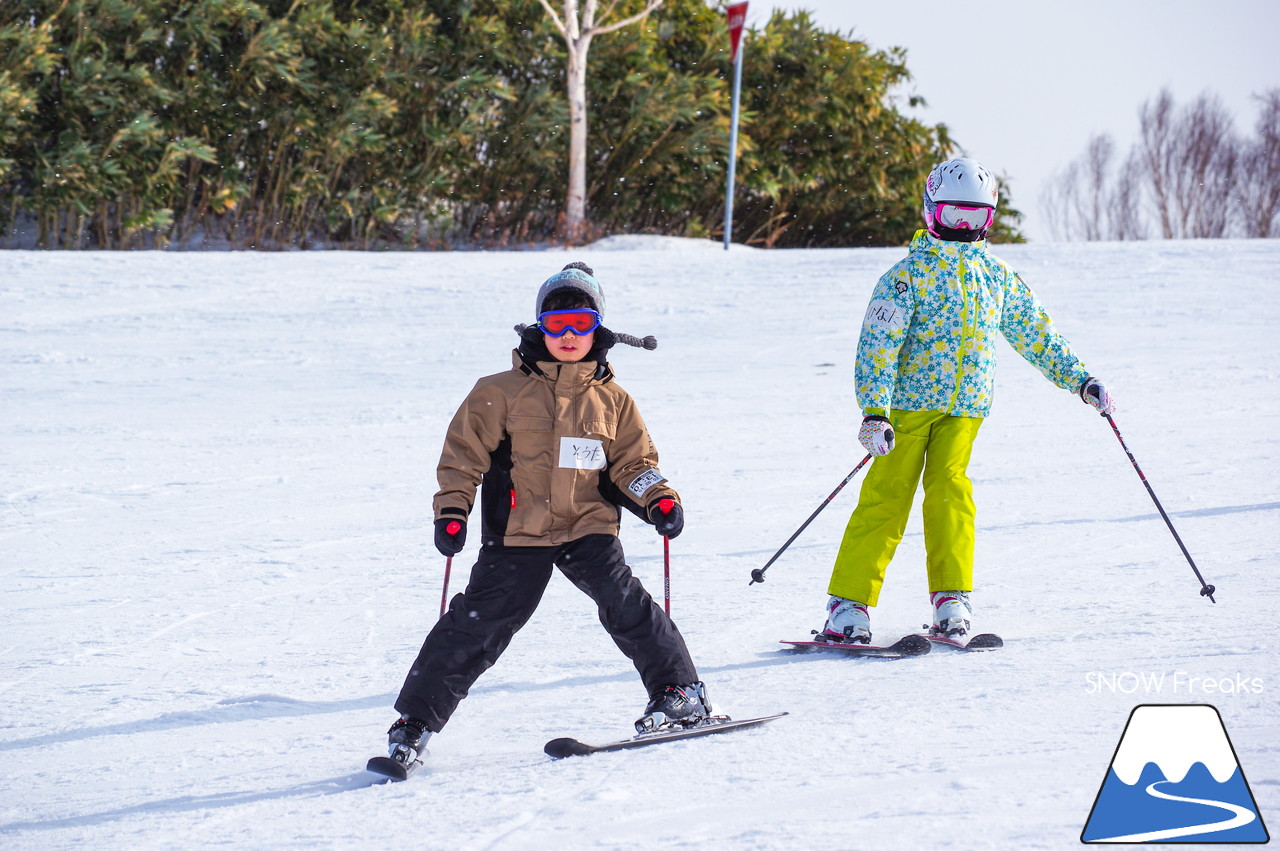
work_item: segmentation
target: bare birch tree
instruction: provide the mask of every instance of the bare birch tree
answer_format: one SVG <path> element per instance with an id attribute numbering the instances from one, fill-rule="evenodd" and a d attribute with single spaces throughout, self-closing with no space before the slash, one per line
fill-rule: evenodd
<path id="1" fill-rule="evenodd" d="M 1113 145 L 1108 137 L 1092 137 L 1084 154 L 1057 173 L 1042 195 L 1042 205 L 1052 237 L 1065 240 L 1144 239 L 1153 224 L 1158 238 L 1170 239 L 1280 236 L 1280 87 L 1256 96 L 1261 106 L 1253 138 L 1241 138 L 1234 130 L 1232 117 L 1217 96 L 1206 94 L 1179 110 L 1167 88 L 1141 106 L 1139 136 L 1119 170 L 1112 168 Z"/>
<path id="2" fill-rule="evenodd" d="M 1216 96 L 1203 95 L 1176 115 L 1172 96 L 1166 88 L 1153 102 L 1145 103 L 1140 111 L 1141 128 L 1138 149 L 1149 193 L 1163 238 L 1220 238 L 1228 235 L 1233 221 L 1233 187 L 1240 153 L 1231 117 Z"/>
<path id="3" fill-rule="evenodd" d="M 1054 173 L 1041 192 L 1040 207 L 1045 218 L 1047 231 L 1055 241 L 1071 241 L 1074 237 L 1074 225 L 1071 213 L 1074 207 L 1074 202 L 1078 180 L 1078 165 L 1074 161 L 1058 172 Z"/>
<path id="4" fill-rule="evenodd" d="M 1116 174 L 1113 165 L 1115 144 L 1109 135 L 1093 136 L 1082 158 L 1069 164 L 1051 180 L 1041 200 L 1051 234 L 1057 239 L 1068 241 L 1079 239 L 1087 241 L 1139 239 L 1145 234 L 1140 207 L 1140 167 L 1135 156 L 1131 155 Z"/>
<path id="5" fill-rule="evenodd" d="M 1078 215 L 1085 240 L 1096 241 L 1106 238 L 1105 230 L 1108 219 L 1108 180 L 1114 144 L 1108 135 L 1097 135 L 1092 138 L 1086 151 L 1084 162 L 1085 196 L 1077 201 L 1080 205 Z"/>
<path id="6" fill-rule="evenodd" d="M 1231 116 L 1216 96 L 1202 95 L 1184 111 L 1178 124 L 1177 140 L 1174 149 L 1174 198 L 1180 224 L 1180 238 L 1222 238 L 1228 236 L 1232 218 L 1232 187 L 1235 180 L 1239 154 Z"/>
<path id="7" fill-rule="evenodd" d="M 587 65 L 591 42 L 597 36 L 612 32 L 641 21 L 662 4 L 663 0 L 645 0 L 645 7 L 638 13 L 610 21 L 619 0 L 608 0 L 604 10 L 598 13 L 599 0 L 562 0 L 562 11 L 557 12 L 549 0 L 539 0 L 564 39 L 568 50 L 568 63 L 566 82 L 570 119 L 569 176 L 565 207 L 565 236 L 571 241 L 578 241 L 584 234 L 586 222 L 586 163 L 588 134 Z"/>
<path id="8" fill-rule="evenodd" d="M 1235 196 L 1240 214 L 1242 229 L 1245 237 L 1268 238 L 1280 236 L 1280 220 L 1277 215 L 1280 210 L 1280 89 L 1272 89 L 1257 97 L 1261 104 L 1261 111 L 1255 127 L 1257 138 L 1242 150 L 1239 174 L 1235 187 Z"/>
<path id="9" fill-rule="evenodd" d="M 1172 151 L 1175 143 L 1174 132 L 1174 104 L 1172 94 L 1165 88 L 1157 97 L 1154 102 L 1144 103 L 1140 110 L 1140 136 L 1138 144 L 1138 151 L 1151 201 L 1162 237 L 1167 239 L 1175 237 L 1175 217 L 1172 200 Z"/>
<path id="10" fill-rule="evenodd" d="M 1108 206 L 1109 228 L 1109 239 L 1120 240 L 1141 240 L 1146 238 L 1146 225 L 1141 203 L 1141 184 L 1142 168 L 1140 158 L 1136 152 L 1132 152 L 1118 173 L 1115 186 L 1110 193 L 1110 201 Z"/>

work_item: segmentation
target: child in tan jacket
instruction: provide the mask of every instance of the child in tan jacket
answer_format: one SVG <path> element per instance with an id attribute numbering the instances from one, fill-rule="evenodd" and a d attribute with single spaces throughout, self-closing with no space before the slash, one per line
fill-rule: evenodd
<path id="1" fill-rule="evenodd" d="M 516 327 L 522 335 L 510 370 L 480 379 L 462 404 L 449 427 L 438 468 L 439 490 L 434 499 L 436 548 L 447 557 L 462 551 L 476 495 L 480 487 L 480 552 L 468 584 L 429 633 L 394 706 L 402 714 L 389 731 L 391 757 L 407 764 L 418 758 L 429 735 L 439 732 L 480 674 L 493 665 L 536 608 L 556 566 L 597 604 L 601 623 L 638 671 L 650 697 L 636 730 L 692 726 L 709 716 L 711 707 L 679 630 L 627 567 L 618 534 L 621 507 L 640 515 L 666 537 L 676 537 L 684 526 L 679 497 L 658 469 L 658 455 L 632 397 L 616 383 L 606 353 L 619 339 L 637 346 L 642 343 L 601 326 L 605 301 L 600 283 L 586 264 L 572 263 L 543 283 L 536 297 L 537 325 Z"/>

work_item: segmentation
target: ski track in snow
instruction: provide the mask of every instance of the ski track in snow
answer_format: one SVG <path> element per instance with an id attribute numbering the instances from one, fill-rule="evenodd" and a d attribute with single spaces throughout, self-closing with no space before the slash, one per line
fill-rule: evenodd
<path id="1" fill-rule="evenodd" d="M 978 508 L 976 627 L 1005 637 L 1003 651 L 890 660 L 801 655 L 775 648 L 820 626 L 830 564 L 863 475 L 859 474 L 753 588 L 748 579 L 861 458 L 851 381 L 858 329 L 873 282 L 904 250 L 710 251 L 697 242 L 630 239 L 617 250 L 433 254 L 0 252 L 0 575 L 5 583 L 0 665 L 0 846 L 7 848 L 529 848 L 917 849 L 955 841 L 972 848 L 1074 848 L 1131 709 L 1138 703 L 1213 702 L 1222 713 L 1264 819 L 1280 805 L 1277 645 L 1262 626 L 1276 620 L 1280 441 L 1280 299 L 1270 272 L 1280 260 L 1280 240 L 995 247 L 1041 296 L 1062 331 L 1118 398 L 1116 422 L 1220 602 L 1209 604 L 1106 423 L 1002 346 L 996 405 L 977 442 L 971 468 Z M 538 283 L 573 258 L 591 262 L 606 287 L 610 328 L 660 338 L 657 351 L 613 350 L 620 383 L 635 396 L 687 509 L 687 531 L 672 543 L 672 607 L 718 710 L 738 717 L 791 712 L 762 728 L 626 752 L 550 762 L 540 748 L 558 735 L 604 742 L 627 734 L 645 699 L 637 676 L 600 628 L 590 602 L 558 576 L 534 617 L 430 746 L 427 768 L 405 784 L 383 785 L 360 769 L 383 749 L 397 687 L 437 612 L 444 564 L 430 543 L 434 469 L 447 421 L 476 378 L 508 367 L 516 322 L 527 322 Z M 918 507 L 872 619 L 878 640 L 917 630 L 928 616 Z M 629 516 L 621 533 L 631 564 L 653 593 L 662 591 L 661 540 Z M 1162 693 L 1090 692 L 1089 673 L 1168 674 Z M 1206 680 L 1259 679 L 1261 693 L 1173 693 L 1173 672 Z M 463 587 L 475 542 L 456 560 L 451 592 Z"/>

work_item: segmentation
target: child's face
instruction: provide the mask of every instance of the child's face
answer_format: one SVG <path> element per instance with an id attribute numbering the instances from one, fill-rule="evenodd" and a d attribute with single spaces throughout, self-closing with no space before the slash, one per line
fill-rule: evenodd
<path id="1" fill-rule="evenodd" d="M 567 330 L 562 336 L 556 337 L 544 334 L 544 340 L 551 355 L 559 362 L 576 363 L 582 360 L 592 348 L 594 340 L 594 331 L 580 336 L 571 330 Z"/>

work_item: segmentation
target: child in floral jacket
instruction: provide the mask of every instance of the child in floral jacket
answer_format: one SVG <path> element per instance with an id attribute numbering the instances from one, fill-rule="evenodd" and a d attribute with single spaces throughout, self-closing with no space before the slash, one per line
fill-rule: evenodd
<path id="1" fill-rule="evenodd" d="M 915 233 L 908 255 L 878 281 L 862 324 L 856 368 L 857 399 L 864 415 L 858 440 L 875 459 L 863 483 L 857 506 L 849 521 L 831 574 L 825 640 L 870 642 L 869 608 L 876 605 L 888 565 L 904 533 L 915 492 L 922 478 L 924 534 L 934 633 L 965 642 L 971 630 L 975 510 L 967 468 L 978 429 L 991 408 L 998 336 L 1058 386 L 1076 394 L 1099 411 L 1111 412 L 1109 393 L 1087 370 L 1021 277 L 988 250 L 985 240 L 999 199 L 995 178 L 978 162 L 963 157 L 939 164 L 929 174 L 924 194 L 925 229 Z"/>

